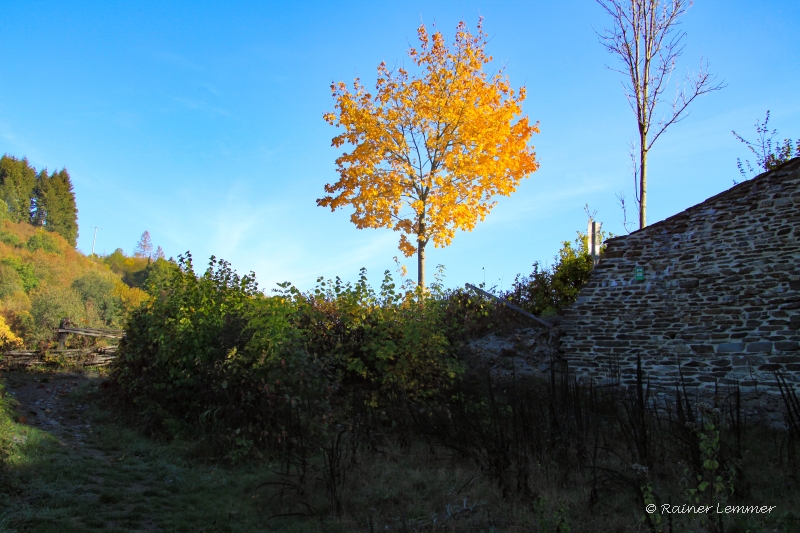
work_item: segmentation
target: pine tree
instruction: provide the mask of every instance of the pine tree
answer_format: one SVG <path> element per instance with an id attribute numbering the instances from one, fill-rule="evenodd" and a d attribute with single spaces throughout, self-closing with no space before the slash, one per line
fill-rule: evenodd
<path id="1" fill-rule="evenodd" d="M 45 226 L 46 216 L 46 203 L 45 196 L 49 187 L 49 183 L 50 179 L 46 168 L 40 171 L 36 176 L 36 182 L 31 196 L 30 215 L 30 223 L 35 226 L 41 227 Z"/>
<path id="2" fill-rule="evenodd" d="M 0 158 L 0 200 L 4 201 L 7 206 L 9 218 L 15 222 L 27 221 L 30 217 L 31 207 L 31 200 L 36 182 L 36 170 L 30 166 L 26 158 L 20 160 L 6 154 Z"/>
<path id="3" fill-rule="evenodd" d="M 47 177 L 47 170 L 43 170 L 37 175 L 32 202 L 31 213 L 31 221 L 33 225 L 43 226 L 46 230 L 58 233 L 64 237 L 72 246 L 76 245 L 78 233 L 77 216 L 77 208 L 70 176 L 65 168 Z"/>

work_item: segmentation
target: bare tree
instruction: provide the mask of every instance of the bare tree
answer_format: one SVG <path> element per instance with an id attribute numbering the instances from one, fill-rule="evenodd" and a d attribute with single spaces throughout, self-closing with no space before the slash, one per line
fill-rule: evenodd
<path id="1" fill-rule="evenodd" d="M 667 87 L 677 59 L 683 52 L 685 32 L 676 31 L 680 18 L 692 4 L 691 0 L 597 0 L 600 5 L 612 18 L 613 27 L 598 35 L 602 45 L 619 59 L 624 66 L 618 69 L 609 68 L 624 75 L 627 79 L 623 83 L 624 92 L 637 119 L 639 136 L 638 141 L 638 154 L 635 154 L 635 147 L 631 145 L 631 153 L 634 160 L 634 180 L 636 188 L 636 199 L 639 209 L 639 229 L 646 227 L 647 156 L 654 143 L 669 126 L 685 118 L 689 104 L 700 95 L 723 88 L 725 83 L 715 84 L 716 76 L 708 73 L 708 64 L 701 61 L 700 70 L 695 76 L 687 75 L 683 87 L 677 86 L 675 96 L 671 103 L 671 111 L 653 123 L 655 109 Z"/>
<path id="2" fill-rule="evenodd" d="M 142 258 L 150 258 L 152 253 L 153 247 L 149 231 L 145 231 L 142 235 L 134 250 L 134 256 Z"/>

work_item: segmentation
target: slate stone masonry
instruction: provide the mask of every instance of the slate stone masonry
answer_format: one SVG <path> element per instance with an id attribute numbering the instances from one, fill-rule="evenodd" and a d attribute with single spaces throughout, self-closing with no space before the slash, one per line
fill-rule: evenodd
<path id="1" fill-rule="evenodd" d="M 669 394 L 682 373 L 684 385 L 696 395 L 709 397 L 737 381 L 746 400 L 775 418 L 781 402 L 774 372 L 779 372 L 794 386 L 800 383 L 800 158 L 793 159 L 776 169 L 749 180 L 665 220 L 628 235 L 607 240 L 607 249 L 575 303 L 564 311 L 559 352 L 580 379 L 602 381 L 616 378 L 624 385 L 635 382 L 637 353 L 651 385 Z M 636 280 L 636 267 L 644 267 L 644 280 Z"/>

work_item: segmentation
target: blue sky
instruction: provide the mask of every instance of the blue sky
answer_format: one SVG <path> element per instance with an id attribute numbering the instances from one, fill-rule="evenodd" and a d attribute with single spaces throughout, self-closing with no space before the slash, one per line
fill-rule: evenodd
<path id="1" fill-rule="evenodd" d="M 79 250 L 90 252 L 94 226 L 99 226 L 96 251 L 108 254 L 119 246 L 130 253 L 144 229 L 173 257 L 189 249 L 201 263 L 212 254 L 230 261 L 239 272 L 255 271 L 263 288 L 288 280 L 307 290 L 319 276 L 355 279 L 361 266 L 377 284 L 385 269 L 394 270 L 398 234 L 388 230 L 357 230 L 349 221 L 349 213 L 316 207 L 325 185 L 336 181 L 334 161 L 341 151 L 329 146 L 337 130 L 323 122 L 322 113 L 333 109 L 330 81 L 360 79 L 373 86 L 378 63 L 408 62 L 406 52 L 415 42 L 418 23 L 434 24 L 450 41 L 462 17 L 473 30 L 482 14 L 495 69 L 504 66 L 514 88 L 524 84 L 529 91 L 523 110 L 542 130 L 532 141 L 542 166 L 470 233 L 458 233 L 450 248 L 428 250 L 429 277 L 437 264 L 445 264 L 448 286 L 485 282 L 508 288 L 517 273 L 529 274 L 533 261 L 551 262 L 561 243 L 586 227 L 586 202 L 609 231 L 623 233 L 616 193 L 624 189 L 630 199 L 633 195 L 627 148 L 637 129 L 621 88 L 622 76 L 605 68 L 615 60 L 600 47 L 595 32 L 610 24 L 598 4 L 587 0 L 552 2 L 166 2 L 5 2 L 0 27 L 0 152 L 27 158 L 36 168 L 69 169 L 79 207 Z M 674 79 L 698 68 L 702 56 L 727 87 L 694 102 L 689 118 L 667 130 L 650 155 L 648 219 L 652 224 L 729 188 L 739 177 L 735 159 L 749 155 L 730 130 L 754 139 L 754 123 L 771 110 L 771 124 L 783 137 L 800 138 L 800 3 L 793 1 L 758 2 L 698 0 L 683 19 L 686 46 Z M 415 278 L 416 258 L 403 260 Z"/>

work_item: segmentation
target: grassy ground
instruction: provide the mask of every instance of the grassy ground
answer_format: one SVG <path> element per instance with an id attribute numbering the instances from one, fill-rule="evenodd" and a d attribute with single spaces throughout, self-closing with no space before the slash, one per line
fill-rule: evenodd
<path id="1" fill-rule="evenodd" d="M 321 463 L 311 467 L 305 482 L 276 474 L 270 465 L 221 466 L 198 459 L 191 443 L 176 441 L 168 444 L 155 442 L 118 423 L 110 411 L 103 408 L 100 390 L 104 381 L 97 373 L 0 373 L 0 532 L 165 531 L 171 532 L 274 531 L 297 532 L 404 531 L 555 531 L 559 523 L 565 523 L 565 502 L 540 500 L 533 505 L 505 500 L 492 483 L 467 466 L 460 466 L 422 448 L 411 454 L 408 449 L 384 449 L 368 462 L 354 466 L 342 495 L 349 510 L 338 518 L 321 480 Z"/>
<path id="2" fill-rule="evenodd" d="M 166 443 L 149 440 L 123 424 L 104 406 L 103 377 L 96 372 L 0 373 L 0 532 L 164 531 L 169 532 L 365 532 L 388 531 L 584 532 L 647 531 L 642 506 L 635 493 L 615 486 L 605 489 L 594 506 L 586 478 L 574 472 L 568 476 L 543 460 L 531 474 L 533 494 L 526 498 L 502 494 L 495 483 L 469 462 L 422 444 L 404 448 L 388 445 L 361 454 L 351 466 L 341 471 L 346 475 L 337 488 L 342 509 L 338 517 L 321 458 L 313 459 L 304 480 L 275 473 L 281 466 L 251 463 L 235 467 L 204 461 L 197 443 L 178 440 Z M 800 499 L 795 477 L 772 458 L 772 436 L 754 431 L 745 454 L 744 472 L 751 472 L 746 503 L 777 505 L 778 509 L 769 516 L 726 517 L 724 532 L 787 532 L 800 530 L 800 523 L 794 517 Z M 709 527 L 704 517 L 678 516 L 670 526 L 667 516 L 659 527 L 664 531 L 703 531 Z"/>
<path id="3" fill-rule="evenodd" d="M 0 531 L 194 531 L 263 531 L 263 522 L 249 497 L 252 487 L 262 479 L 263 473 L 253 469 L 226 470 L 187 462 L 180 448 L 151 442 L 114 423 L 109 412 L 93 401 L 101 378 L 96 376 L 32 374 L 6 374 L 3 404 L 4 413 L 0 417 L 0 444 L 6 465 L 3 474 L 4 487 L 0 505 Z M 14 392 L 28 391 L 31 386 L 45 385 L 40 391 L 45 394 L 51 389 L 70 387 L 71 391 L 49 404 L 50 415 L 84 423 L 56 426 L 32 420 L 45 414 L 32 415 L 31 396 L 26 394 L 23 403 L 16 401 Z"/>

